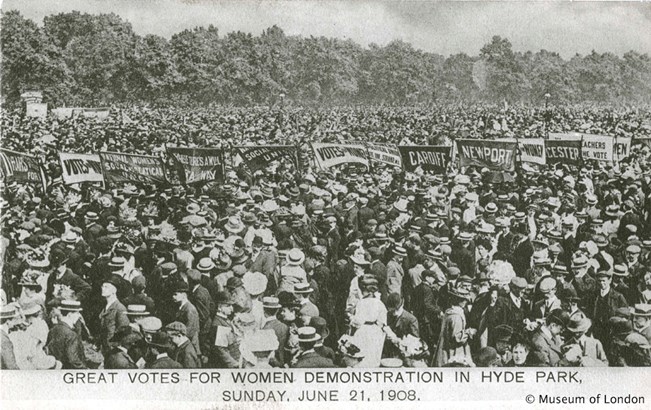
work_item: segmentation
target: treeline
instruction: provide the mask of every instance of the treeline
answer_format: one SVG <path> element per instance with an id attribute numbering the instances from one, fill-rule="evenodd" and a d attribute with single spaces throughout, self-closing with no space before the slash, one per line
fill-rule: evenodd
<path id="1" fill-rule="evenodd" d="M 394 41 L 382 47 L 373 44 L 366 48 L 350 40 L 320 37 L 287 36 L 277 25 L 267 29 L 259 37 L 239 31 L 221 35 L 215 26 L 199 27 L 174 34 L 170 39 L 154 35 L 138 36 L 130 24 L 114 14 L 93 15 L 73 12 L 45 17 L 42 28 L 16 11 L 3 13 L 1 21 L 2 71 L 2 94 L 7 105 L 17 104 L 21 92 L 34 89 L 43 91 L 46 101 L 55 106 L 105 105 L 117 103 L 145 103 L 158 105 L 227 104 L 276 104 L 282 99 L 303 104 L 412 104 L 423 103 L 496 102 L 554 103 L 590 102 L 614 104 L 638 104 L 651 102 L 651 61 L 648 55 L 630 51 L 620 57 L 612 53 L 576 55 L 567 61 L 552 51 L 515 53 L 509 40 L 495 36 L 475 57 L 462 53 L 446 57 L 421 51 L 402 41 Z"/>

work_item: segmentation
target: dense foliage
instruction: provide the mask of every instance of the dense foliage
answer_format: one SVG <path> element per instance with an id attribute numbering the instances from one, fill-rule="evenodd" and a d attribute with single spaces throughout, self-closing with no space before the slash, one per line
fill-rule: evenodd
<path id="1" fill-rule="evenodd" d="M 114 14 L 93 15 L 76 12 L 47 16 L 42 28 L 16 11 L 7 11 L 2 15 L 2 94 L 7 104 L 18 103 L 20 92 L 30 89 L 43 90 L 47 102 L 54 106 L 104 105 L 129 102 L 163 105 L 222 104 L 274 104 L 283 99 L 304 104 L 375 104 L 460 103 L 480 101 L 541 104 L 547 99 L 554 103 L 590 102 L 614 104 L 638 104 L 651 102 L 651 61 L 648 55 L 630 51 L 620 57 L 611 53 L 579 55 L 565 61 L 559 54 L 545 50 L 522 53 L 514 51 L 509 40 L 496 36 L 482 47 L 478 56 L 469 56 L 462 53 L 445 57 L 416 49 L 403 41 L 394 41 L 383 47 L 373 44 L 365 48 L 350 40 L 320 37 L 287 36 L 277 25 L 267 29 L 259 36 L 238 32 L 221 35 L 215 26 L 199 27 L 174 34 L 170 39 L 152 35 L 138 36 L 131 25 Z"/>

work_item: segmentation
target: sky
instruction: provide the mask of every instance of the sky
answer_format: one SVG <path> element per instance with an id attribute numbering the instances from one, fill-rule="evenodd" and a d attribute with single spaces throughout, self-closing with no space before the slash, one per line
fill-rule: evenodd
<path id="1" fill-rule="evenodd" d="M 554 2 L 550 1 L 514 2 L 470 2 L 329 0 L 313 1 L 286 1 L 150 0 L 3 0 L 2 10 L 18 9 L 24 16 L 42 25 L 43 16 L 76 10 L 89 13 L 104 13 L 113 12 L 130 22 L 137 34 L 156 34 L 169 38 L 173 33 L 197 26 L 215 25 L 223 33 L 239 30 L 257 35 L 275 23 L 289 35 L 322 36 L 351 39 L 365 46 L 371 43 L 382 45 L 397 39 L 406 41 L 421 49 L 446 56 L 461 52 L 475 56 L 494 34 L 508 38 L 516 51 L 538 51 L 542 49 L 559 52 L 564 58 L 592 52 L 612 52 L 620 55 L 630 50 L 651 54 L 651 2 Z"/>

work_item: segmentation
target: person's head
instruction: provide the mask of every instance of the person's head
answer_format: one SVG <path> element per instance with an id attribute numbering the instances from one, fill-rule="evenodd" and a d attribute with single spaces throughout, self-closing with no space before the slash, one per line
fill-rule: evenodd
<path id="1" fill-rule="evenodd" d="M 309 326 L 305 326 L 298 329 L 298 337 L 299 347 L 301 351 L 307 351 L 313 349 L 317 341 L 319 341 L 320 337 L 315 328 Z"/>
<path id="2" fill-rule="evenodd" d="M 111 278 L 110 280 L 106 281 L 102 284 L 101 291 L 101 295 L 105 298 L 109 298 L 116 297 L 117 293 L 117 283 Z"/>
<path id="3" fill-rule="evenodd" d="M 646 328 L 651 322 L 651 304 L 636 304 L 633 311 L 633 322 L 636 329 L 640 330 Z"/>
<path id="4" fill-rule="evenodd" d="M 225 291 L 221 291 L 217 293 L 215 299 L 217 308 L 217 312 L 226 317 L 229 318 L 233 315 L 234 311 L 233 306 L 233 301 L 229 292 Z"/>
<path id="5" fill-rule="evenodd" d="M 556 280 L 550 276 L 546 276 L 541 279 L 539 286 L 540 291 L 543 295 L 546 300 L 553 300 L 556 295 Z"/>
<path id="6" fill-rule="evenodd" d="M 518 340 L 512 343 L 511 350 L 513 361 L 516 366 L 521 366 L 525 364 L 527 360 L 530 349 L 528 343 L 522 339 L 519 338 Z"/>
<path id="7" fill-rule="evenodd" d="M 649 271 L 645 273 L 644 278 L 644 283 L 647 289 L 651 289 L 651 271 Z"/>
<path id="8" fill-rule="evenodd" d="M 509 284 L 509 288 L 512 294 L 513 293 L 516 297 L 520 297 L 525 289 L 526 289 L 528 284 L 527 283 L 526 279 L 517 276 L 513 278 Z"/>
<path id="9" fill-rule="evenodd" d="M 569 314 L 561 309 L 553 309 L 547 316 L 545 320 L 546 325 L 552 335 L 556 336 L 562 334 L 565 330 L 565 328 L 569 320 Z"/>
<path id="10" fill-rule="evenodd" d="M 10 328 L 15 324 L 18 319 L 19 321 L 19 315 L 17 310 L 14 305 L 5 305 L 0 308 L 0 325 Z"/>
<path id="11" fill-rule="evenodd" d="M 277 297 L 263 297 L 262 301 L 263 307 L 263 313 L 265 317 L 276 317 L 281 306 Z"/>
<path id="12" fill-rule="evenodd" d="M 171 340 L 174 345 L 179 346 L 187 340 L 187 328 L 184 323 L 178 322 L 173 322 L 168 324 L 165 328 L 165 330 L 169 336 Z"/>
<path id="13" fill-rule="evenodd" d="M 638 262 L 639 256 L 641 252 L 641 248 L 637 245 L 629 245 L 626 249 L 626 258 L 628 265 L 632 265 Z"/>
<path id="14" fill-rule="evenodd" d="M 493 330 L 493 336 L 495 340 L 495 348 L 497 352 L 501 355 L 503 355 L 510 349 L 511 339 L 513 335 L 513 328 L 507 325 L 497 325 Z"/>
<path id="15" fill-rule="evenodd" d="M 481 238 L 476 241 L 476 249 L 481 259 L 482 258 L 486 258 L 488 255 L 491 250 L 492 252 L 493 246 L 489 239 Z"/>
<path id="16" fill-rule="evenodd" d="M 67 323 L 72 326 L 81 318 L 81 312 L 82 310 L 80 301 L 68 300 L 63 300 L 59 306 L 59 310 L 61 315 L 61 319 Z"/>
<path id="17" fill-rule="evenodd" d="M 390 314 L 393 314 L 400 310 L 403 306 L 403 301 L 401 295 L 397 293 L 392 293 L 388 295 L 386 304 L 387 310 Z"/>
<path id="18" fill-rule="evenodd" d="M 600 290 L 606 290 L 610 289 L 610 286 L 612 282 L 612 274 L 608 271 L 599 271 L 596 276 L 596 280 L 598 284 Z"/>

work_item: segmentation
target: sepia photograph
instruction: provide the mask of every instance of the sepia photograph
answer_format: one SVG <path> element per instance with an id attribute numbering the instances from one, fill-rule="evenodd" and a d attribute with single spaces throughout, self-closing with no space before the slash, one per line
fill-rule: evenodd
<path id="1" fill-rule="evenodd" d="M 75 389 L 93 400 L 120 399 L 156 400 L 170 395 L 181 401 L 186 387 L 206 400 L 220 402 L 403 402 L 449 400 L 501 400 L 507 405 L 603 404 L 646 407 L 651 351 L 651 2 L 526 2 L 424 1 L 4 0 L 0 20 L 0 289 L 1 379 L 3 400 L 68 400 Z"/>

